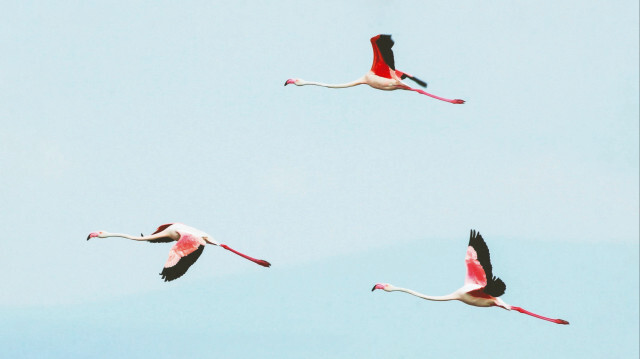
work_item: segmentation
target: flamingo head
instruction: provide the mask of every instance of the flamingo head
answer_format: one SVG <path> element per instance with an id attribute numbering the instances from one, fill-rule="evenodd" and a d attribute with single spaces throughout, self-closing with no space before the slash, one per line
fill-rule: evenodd
<path id="1" fill-rule="evenodd" d="M 105 232 L 101 231 L 96 231 L 98 232 L 93 232 L 88 235 L 87 240 L 91 239 L 89 238 L 99 237 Z"/>
<path id="2" fill-rule="evenodd" d="M 300 81 L 300 79 L 289 79 L 284 83 L 284 87 L 285 86 L 289 84 L 292 84 L 299 85 Z"/>
<path id="3" fill-rule="evenodd" d="M 391 291 L 392 286 L 389 284 L 384 283 L 382 284 L 378 283 L 380 284 L 376 284 L 372 289 L 372 291 L 376 290 L 377 289 L 381 289 L 386 291 L 389 292 Z"/>

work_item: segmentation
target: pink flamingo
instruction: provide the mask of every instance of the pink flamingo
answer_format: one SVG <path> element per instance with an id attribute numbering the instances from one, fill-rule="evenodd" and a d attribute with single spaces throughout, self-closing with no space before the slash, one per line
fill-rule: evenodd
<path id="1" fill-rule="evenodd" d="M 464 286 L 451 294 L 443 296 L 428 296 L 409 289 L 401 288 L 388 284 L 376 284 L 372 290 L 381 289 L 387 292 L 398 291 L 404 292 L 427 300 L 438 301 L 443 301 L 458 300 L 469 305 L 481 307 L 487 307 L 496 306 L 508 310 L 514 310 L 544 320 L 559 324 L 569 324 L 569 322 L 561 319 L 553 319 L 538 315 L 519 307 L 508 305 L 499 298 L 505 292 L 506 286 L 502 280 L 492 275 L 492 266 L 490 262 L 490 257 L 489 250 L 481 235 L 472 229 L 465 259 L 467 269 L 467 273 Z"/>
<path id="2" fill-rule="evenodd" d="M 425 82 L 407 73 L 395 69 L 394 57 L 392 49 L 394 42 L 391 38 L 391 35 L 377 35 L 370 39 L 373 48 L 374 60 L 370 71 L 362 77 L 352 82 L 341 84 L 327 84 L 307 81 L 300 79 L 288 79 L 284 85 L 293 84 L 298 86 L 311 85 L 333 88 L 343 88 L 366 84 L 374 88 L 382 90 L 393 90 L 400 89 L 414 91 L 437 99 L 455 104 L 464 104 L 466 101 L 458 99 L 452 100 L 433 95 L 422 90 L 413 88 L 404 83 L 402 79 L 409 78 L 424 87 L 428 86 Z"/>
<path id="3" fill-rule="evenodd" d="M 126 234 L 115 233 L 111 233 L 103 231 L 93 232 L 88 235 L 87 240 L 91 238 L 121 237 L 139 241 L 145 241 L 153 243 L 171 242 L 177 241 L 170 250 L 169 256 L 160 275 L 165 282 L 174 280 L 180 277 L 186 273 L 190 266 L 194 264 L 203 251 L 206 244 L 211 244 L 219 246 L 262 266 L 266 267 L 270 267 L 270 263 L 264 260 L 256 259 L 241 253 L 223 244 L 216 242 L 211 236 L 206 233 L 189 226 L 179 223 L 171 223 L 159 226 L 155 232 L 149 236 L 142 235 L 139 237 Z"/>

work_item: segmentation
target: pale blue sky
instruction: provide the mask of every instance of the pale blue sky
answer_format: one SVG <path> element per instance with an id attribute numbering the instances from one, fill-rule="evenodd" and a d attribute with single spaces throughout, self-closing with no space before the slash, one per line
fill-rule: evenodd
<path id="1" fill-rule="evenodd" d="M 638 357 L 639 313 L 639 140 L 638 1 L 423 2 L 246 2 L 176 1 L 44 3 L 9 1 L 0 10 L 0 162 L 1 238 L 0 349 L 10 358 L 124 357 L 167 358 L 178 356 L 236 358 L 401 358 L 490 356 L 494 358 Z M 561 326 L 495 308 L 477 308 L 458 303 L 431 303 L 400 293 L 369 292 L 375 282 L 386 282 L 434 295 L 446 294 L 463 285 L 464 255 L 470 228 L 480 230 L 491 249 L 494 272 L 508 284 L 503 300 L 541 314 L 570 320 L 571 326 Z M 216 247 L 208 248 L 184 278 L 166 284 L 158 277 L 170 246 L 115 239 L 84 241 L 89 232 L 97 230 L 148 234 L 161 224 L 176 221 L 187 223 L 252 256 L 269 260 L 274 265 L 266 270 Z M 370 68 L 372 55 L 369 38 L 380 33 L 393 34 L 397 67 L 427 81 L 432 94 L 467 100 L 466 105 L 452 105 L 407 91 L 382 92 L 364 86 L 341 90 L 281 85 L 290 77 L 338 84 L 356 79 Z"/>

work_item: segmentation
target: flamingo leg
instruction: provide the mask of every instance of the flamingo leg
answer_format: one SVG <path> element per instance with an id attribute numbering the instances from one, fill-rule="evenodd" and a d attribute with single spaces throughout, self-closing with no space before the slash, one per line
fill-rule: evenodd
<path id="1" fill-rule="evenodd" d="M 511 306 L 511 309 L 519 312 L 525 314 L 544 320 L 549 321 L 554 323 L 567 325 L 570 323 L 569 322 L 562 319 L 553 319 L 542 316 L 528 311 L 522 308 L 514 306 Z"/>
<path id="2" fill-rule="evenodd" d="M 266 267 L 270 267 L 272 265 L 267 261 L 253 258 L 237 251 L 224 244 L 220 244 L 221 247 L 230 251 L 242 257 L 262 266 Z"/>
<path id="3" fill-rule="evenodd" d="M 448 99 L 434 95 L 420 89 L 417 89 L 413 88 L 406 86 L 408 87 L 402 87 L 403 89 L 417 92 L 421 94 L 429 96 L 433 98 L 447 102 L 454 104 L 464 104 L 465 102 L 464 100 L 458 99 L 453 99 L 455 100 Z"/>

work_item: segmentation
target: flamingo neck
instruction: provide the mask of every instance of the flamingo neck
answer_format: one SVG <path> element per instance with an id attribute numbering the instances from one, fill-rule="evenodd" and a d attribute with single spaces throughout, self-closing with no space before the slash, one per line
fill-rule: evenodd
<path id="1" fill-rule="evenodd" d="M 138 241 L 146 241 L 167 237 L 163 232 L 160 232 L 153 235 L 147 236 L 133 236 L 128 234 L 118 233 L 109 233 L 105 232 L 97 236 L 100 238 L 115 237 L 120 237 Z"/>
<path id="2" fill-rule="evenodd" d="M 299 81 L 296 85 L 300 86 L 309 85 L 319 86 L 323 87 L 332 88 L 346 88 L 355 86 L 360 85 L 365 83 L 364 78 L 360 78 L 360 79 L 347 83 L 341 84 L 328 84 L 317 82 L 307 81 L 303 80 L 299 80 Z"/>
<path id="3" fill-rule="evenodd" d="M 399 291 L 407 293 L 426 300 L 435 301 L 444 301 L 459 300 L 459 297 L 453 293 L 448 295 L 442 296 L 429 296 L 409 289 L 403 288 L 397 288 L 397 287 L 390 290 L 391 291 Z"/>
<path id="4" fill-rule="evenodd" d="M 120 237 L 135 240 L 143 240 L 143 237 L 133 236 L 128 234 L 116 233 L 104 233 L 97 236 L 100 238 L 116 237 Z"/>
<path id="5" fill-rule="evenodd" d="M 254 258 L 237 251 L 224 244 L 220 244 L 221 247 L 234 253 L 242 257 L 262 266 L 266 267 L 270 267 L 271 264 L 267 261 Z"/>
<path id="6" fill-rule="evenodd" d="M 522 308 L 514 306 L 511 306 L 510 308 L 519 312 L 525 314 L 544 320 L 552 322 L 557 324 L 561 324 L 568 325 L 569 323 L 568 321 L 561 319 L 554 319 L 545 317 L 528 311 Z"/>

